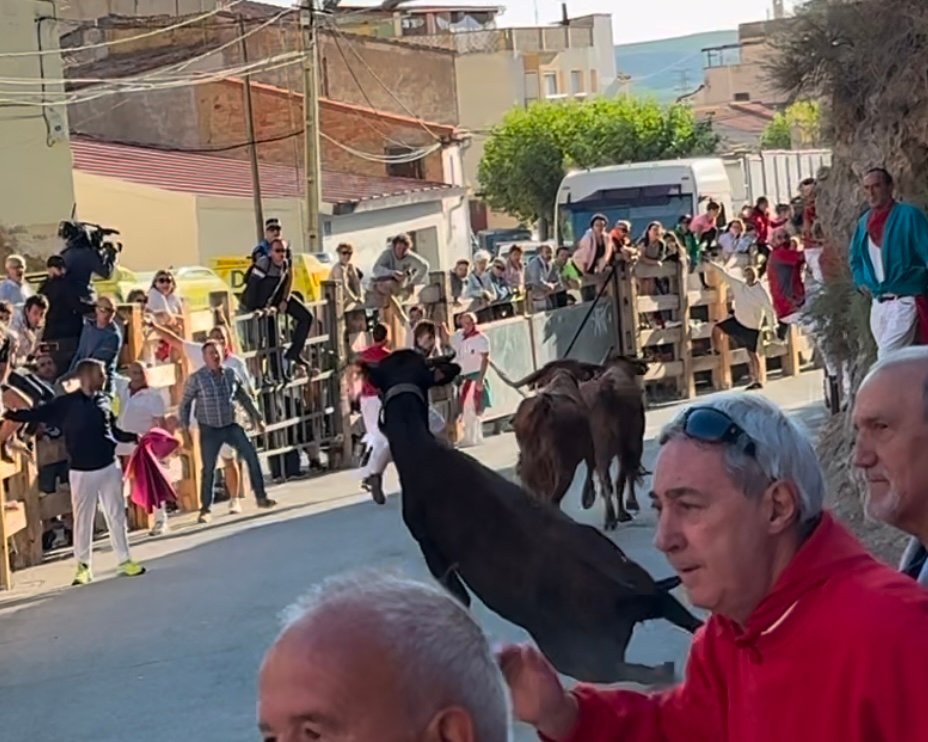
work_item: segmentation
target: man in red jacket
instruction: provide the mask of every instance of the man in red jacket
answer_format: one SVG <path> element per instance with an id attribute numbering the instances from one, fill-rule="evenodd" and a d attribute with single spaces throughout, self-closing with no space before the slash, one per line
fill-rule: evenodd
<path id="1" fill-rule="evenodd" d="M 727 395 L 685 410 L 663 431 L 651 496 L 659 514 L 655 541 L 680 577 L 693 605 L 712 612 L 706 624 L 695 636 L 683 683 L 656 694 L 580 687 L 566 693 L 548 661 L 531 647 L 512 647 L 502 650 L 499 660 L 510 687 L 516 717 L 538 728 L 543 739 L 558 742 L 891 742 L 928 738 L 928 717 L 920 703 L 928 693 L 928 594 L 911 579 L 874 560 L 832 516 L 822 511 L 825 482 L 810 440 L 774 404 L 754 395 Z"/>
<path id="2" fill-rule="evenodd" d="M 361 470 L 362 487 L 371 492 L 374 502 L 383 505 L 386 501 L 382 485 L 382 474 L 390 457 L 389 444 L 379 427 L 379 419 L 382 405 L 378 389 L 372 385 L 365 375 L 360 396 L 361 412 L 365 428 L 365 439 L 366 449 Z M 373 343 L 360 352 L 359 362 L 377 364 L 390 354 L 390 341 L 388 328 L 382 324 L 376 324 L 372 331 Z"/>

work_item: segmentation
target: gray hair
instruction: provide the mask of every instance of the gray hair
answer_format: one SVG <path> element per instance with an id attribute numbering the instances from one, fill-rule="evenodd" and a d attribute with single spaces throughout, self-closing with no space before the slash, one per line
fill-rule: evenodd
<path id="1" fill-rule="evenodd" d="M 756 450 L 753 457 L 734 445 L 725 446 L 724 459 L 727 473 L 748 497 L 759 497 L 774 479 L 791 482 L 799 492 L 799 523 L 807 524 L 815 520 L 823 509 L 825 490 L 824 476 L 814 448 L 808 435 L 777 406 L 762 396 L 742 393 L 728 393 L 696 406 L 711 408 L 728 416 L 754 442 Z M 686 410 L 682 410 L 661 432 L 660 444 L 664 446 L 669 440 L 687 437 L 683 429 Z"/>
<path id="2" fill-rule="evenodd" d="M 414 722 L 425 724 L 443 705 L 454 705 L 468 711 L 475 727 L 475 738 L 480 742 L 510 742 L 510 708 L 507 687 L 489 644 L 480 627 L 462 605 L 441 588 L 399 576 L 370 571 L 363 571 L 332 577 L 322 582 L 283 613 L 284 631 L 329 610 L 340 610 L 352 605 L 360 606 L 377 618 L 378 634 L 389 648 L 402 658 L 396 669 L 401 678 L 400 686 L 408 692 L 415 705 L 423 707 L 423 718 Z"/>
<path id="3" fill-rule="evenodd" d="M 888 353 L 871 367 L 863 380 L 862 385 L 882 371 L 888 370 L 896 367 L 909 365 L 922 368 L 924 375 L 921 389 L 925 420 L 928 420 L 928 346 L 912 346 Z"/>
<path id="4" fill-rule="evenodd" d="M 475 263 L 484 261 L 488 262 L 492 259 L 490 253 L 486 250 L 481 249 L 474 253 L 473 258 Z"/>

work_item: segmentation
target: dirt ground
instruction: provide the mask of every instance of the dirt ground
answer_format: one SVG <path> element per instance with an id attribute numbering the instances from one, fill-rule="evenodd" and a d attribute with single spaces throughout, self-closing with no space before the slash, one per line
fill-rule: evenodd
<path id="1" fill-rule="evenodd" d="M 852 447 L 852 437 L 846 413 L 839 413 L 824 424 L 819 437 L 818 450 L 825 469 L 827 490 L 831 496 L 830 507 L 853 531 L 875 555 L 894 566 L 898 563 L 908 537 L 899 531 L 868 520 L 863 511 L 862 487 L 851 465 Z"/>

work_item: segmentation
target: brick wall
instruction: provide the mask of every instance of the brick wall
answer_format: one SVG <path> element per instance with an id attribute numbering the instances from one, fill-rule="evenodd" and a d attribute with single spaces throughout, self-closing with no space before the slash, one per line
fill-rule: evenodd
<path id="1" fill-rule="evenodd" d="M 405 115 L 411 111 L 422 119 L 451 124 L 459 123 L 455 84 L 455 55 L 451 52 L 394 41 L 355 35 L 338 35 L 323 30 L 320 34 L 320 78 L 325 97 Z M 152 36 L 136 41 L 72 55 L 80 63 L 94 63 L 92 74 L 86 75 L 79 65 L 70 70 L 70 76 L 106 77 L 132 74 L 134 55 L 150 55 L 154 50 L 187 47 L 202 52 L 210 47 L 233 41 L 239 34 L 233 16 L 218 15 L 206 23 Z M 291 22 L 274 24 L 252 34 L 246 41 L 249 58 L 253 61 L 300 49 L 300 30 Z M 99 26 L 68 34 L 67 43 L 71 46 L 137 36 L 144 31 L 137 18 L 126 21 L 107 19 Z M 299 63 L 289 67 L 255 75 L 257 81 L 302 92 L 302 73 Z M 237 43 L 211 56 L 191 69 L 227 68 L 241 63 L 241 49 Z M 151 20 L 152 27 L 177 21 L 169 17 Z M 255 27 L 253 22 L 246 27 L 250 30 Z"/>
<path id="2" fill-rule="evenodd" d="M 341 143 L 362 152 L 384 156 L 388 148 L 404 145 L 414 148 L 427 146 L 436 140 L 417 124 L 342 108 L 322 101 L 320 105 L 320 124 L 322 132 Z M 254 84 L 252 94 L 255 125 L 255 138 L 261 143 L 258 148 L 259 158 L 263 161 L 286 165 L 303 164 L 303 135 L 287 136 L 303 129 L 302 97 Z M 198 117 L 201 146 L 205 148 L 221 148 L 247 141 L 242 84 L 235 81 L 222 81 L 198 87 Z M 387 166 L 358 157 L 323 138 L 322 147 L 322 162 L 325 169 L 364 175 L 382 176 L 387 174 Z M 436 152 L 423 159 L 423 178 L 443 182 L 441 152 Z M 219 153 L 231 157 L 241 158 L 247 155 L 247 150 L 243 148 Z"/>

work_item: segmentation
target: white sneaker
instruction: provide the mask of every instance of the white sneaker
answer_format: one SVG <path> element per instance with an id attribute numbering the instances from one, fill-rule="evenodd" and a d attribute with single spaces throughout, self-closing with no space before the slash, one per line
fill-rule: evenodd
<path id="1" fill-rule="evenodd" d="M 230 499 L 229 510 L 229 514 L 242 514 L 242 509 L 241 498 L 235 497 Z"/>
<path id="2" fill-rule="evenodd" d="M 168 533 L 170 530 L 167 520 L 161 521 L 155 523 L 154 527 L 150 530 L 149 535 L 154 536 L 160 536 Z"/>

